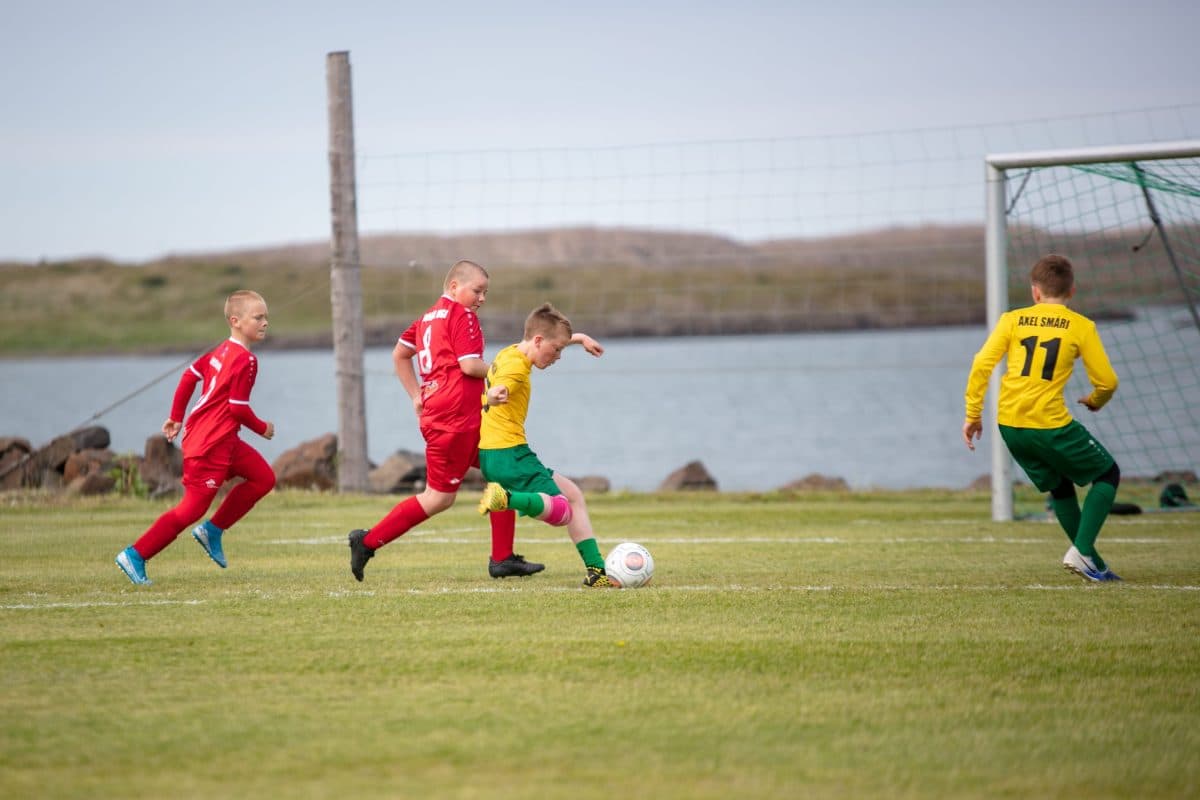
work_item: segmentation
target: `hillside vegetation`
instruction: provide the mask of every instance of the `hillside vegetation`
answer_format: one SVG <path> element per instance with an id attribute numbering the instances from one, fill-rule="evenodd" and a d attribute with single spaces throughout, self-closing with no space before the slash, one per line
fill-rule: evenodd
<path id="1" fill-rule="evenodd" d="M 982 226 L 927 226 L 812 239 L 782 239 L 751 244 L 708 234 L 622 229 L 582 228 L 444 236 L 414 234 L 365 236 L 361 242 L 363 310 L 367 344 L 391 344 L 402 329 L 438 296 L 447 267 L 461 257 L 479 261 L 491 271 L 491 293 L 481 315 L 490 341 L 517 339 L 527 311 L 547 300 L 562 308 L 580 328 L 608 337 L 786 332 L 982 323 L 985 319 L 984 238 Z M 237 288 L 255 288 L 267 298 L 273 319 L 269 347 L 329 347 L 330 340 L 329 243 L 317 242 L 211 253 L 176 254 L 144 263 L 122 264 L 98 258 L 31 264 L 0 264 L 0 356 L 114 352 L 193 352 L 222 334 L 222 299 Z M 1022 266 L 1044 251 L 1067 252 L 1086 269 L 1086 287 L 1077 298 L 1080 309 L 1094 315 L 1119 315 L 1134 295 L 1168 297 L 1179 288 L 1154 238 L 1130 265 L 1130 248 L 1145 232 L 1115 230 L 1091 235 L 1011 231 L 1010 262 Z M 1015 270 L 1010 292 L 1015 299 L 1028 293 L 1023 268 Z"/>
<path id="2" fill-rule="evenodd" d="M 369 343 L 387 343 L 439 294 L 446 267 L 459 258 L 473 258 L 488 267 L 492 275 L 491 293 L 482 314 L 490 339 L 517 337 L 524 314 L 541 302 L 555 302 L 579 325 L 599 335 L 677 335 L 886 327 L 969 322 L 983 319 L 983 232 L 973 226 L 883 231 L 835 238 L 744 243 L 711 235 L 618 229 L 587 228 L 453 236 L 393 235 L 363 237 L 361 247 L 364 322 Z M 221 305 L 228 292 L 252 287 L 267 297 L 272 316 L 271 347 L 328 346 L 330 339 L 329 244 L 324 242 L 212 253 L 177 254 L 144 263 L 122 264 L 99 258 L 0 266 L 0 355 L 191 351 L 221 334 Z"/>

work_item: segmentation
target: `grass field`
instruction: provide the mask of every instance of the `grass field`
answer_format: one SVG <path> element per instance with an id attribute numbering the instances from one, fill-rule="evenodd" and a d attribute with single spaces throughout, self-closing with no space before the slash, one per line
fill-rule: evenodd
<path id="1" fill-rule="evenodd" d="M 186 534 L 148 565 L 153 587 L 133 587 L 112 560 L 166 505 L 128 498 L 64 501 L 29 494 L 0 498 L 0 797 L 408 798 L 1195 797 L 1200 784 L 1200 513 L 1159 513 L 1111 519 L 1101 538 L 1102 550 L 1124 584 L 1088 586 L 1058 566 L 1067 542 L 1057 526 L 1041 521 L 992 524 L 986 494 L 926 492 L 868 494 L 608 496 L 593 499 L 593 516 L 604 549 L 625 538 L 646 543 L 658 560 L 654 586 L 632 591 L 583 591 L 581 565 L 562 531 L 522 520 L 517 550 L 548 565 L 539 577 L 501 582 L 487 578 L 488 533 L 470 498 L 378 553 L 361 585 L 348 574 L 345 530 L 374 523 L 393 501 L 277 491 L 226 537 L 229 570 L 218 570 Z"/>

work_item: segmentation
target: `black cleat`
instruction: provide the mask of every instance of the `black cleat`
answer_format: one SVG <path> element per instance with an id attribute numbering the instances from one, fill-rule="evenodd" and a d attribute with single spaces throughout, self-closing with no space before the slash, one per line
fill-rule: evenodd
<path id="1" fill-rule="evenodd" d="M 502 578 L 514 576 L 528 576 L 545 570 L 544 564 L 526 561 L 523 556 L 513 553 L 507 558 L 498 562 L 489 558 L 488 573 L 493 578 Z"/>
<path id="2" fill-rule="evenodd" d="M 350 564 L 351 572 L 360 583 L 364 578 L 364 569 L 368 561 L 374 557 L 376 551 L 364 544 L 364 539 L 369 531 L 358 529 L 350 532 L 348 536 L 349 547 L 351 551 Z"/>

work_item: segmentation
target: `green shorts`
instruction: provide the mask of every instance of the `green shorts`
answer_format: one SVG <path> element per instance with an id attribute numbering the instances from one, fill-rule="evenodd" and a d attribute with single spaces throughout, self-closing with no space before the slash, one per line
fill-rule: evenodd
<path id="1" fill-rule="evenodd" d="M 1061 483 L 1064 477 L 1081 486 L 1089 484 L 1109 470 L 1115 462 L 1105 447 L 1081 424 L 1073 420 L 1064 427 L 1053 429 L 1039 429 L 999 426 L 1000 433 L 1013 458 L 1022 468 L 1039 491 L 1050 492 Z"/>
<path id="2" fill-rule="evenodd" d="M 536 455 L 526 444 L 502 449 L 480 449 L 479 454 L 480 469 L 487 481 L 498 483 L 510 492 L 539 492 L 551 496 L 556 496 L 562 493 L 553 479 L 553 472 L 542 464 Z"/>

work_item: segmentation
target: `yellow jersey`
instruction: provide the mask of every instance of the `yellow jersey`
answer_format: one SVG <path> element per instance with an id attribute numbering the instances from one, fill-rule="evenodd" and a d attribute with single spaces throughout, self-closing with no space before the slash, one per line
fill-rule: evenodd
<path id="1" fill-rule="evenodd" d="M 496 356 L 485 379 L 485 391 L 492 386 L 503 385 L 509 390 L 507 404 L 488 407 L 484 398 L 480 436 L 480 450 L 504 449 L 527 443 L 525 428 L 530 399 L 532 363 L 515 344 L 502 349 Z"/>
<path id="2" fill-rule="evenodd" d="M 1001 381 L 998 403 L 998 423 L 1006 426 L 1039 429 L 1059 428 L 1071 422 L 1072 418 L 1062 395 L 1077 359 L 1082 359 L 1093 390 L 1088 400 L 1096 409 L 1106 404 L 1117 388 L 1118 380 L 1102 344 L 1093 321 L 1061 304 L 1040 303 L 1004 313 L 973 361 L 965 393 L 966 420 L 973 421 L 981 419 L 989 377 L 1001 358 L 1007 356 L 1007 369 Z"/>

